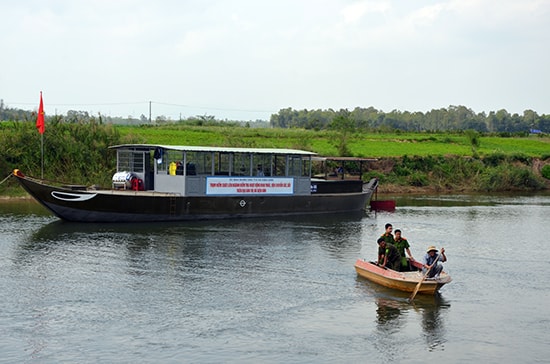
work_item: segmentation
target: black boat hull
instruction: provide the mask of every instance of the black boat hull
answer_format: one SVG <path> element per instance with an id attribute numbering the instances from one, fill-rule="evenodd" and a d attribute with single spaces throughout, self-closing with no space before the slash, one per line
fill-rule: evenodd
<path id="1" fill-rule="evenodd" d="M 343 193 L 317 193 L 309 195 L 301 195 L 283 196 L 279 195 L 249 196 L 183 196 L 176 194 L 163 193 L 148 191 L 84 190 L 53 186 L 15 172 L 14 175 L 27 192 L 59 218 L 67 221 L 82 222 L 136 222 L 181 221 L 258 217 L 334 213 L 359 211 L 365 209 L 377 184 L 377 181 L 370 181 L 369 187 L 359 192 Z"/>

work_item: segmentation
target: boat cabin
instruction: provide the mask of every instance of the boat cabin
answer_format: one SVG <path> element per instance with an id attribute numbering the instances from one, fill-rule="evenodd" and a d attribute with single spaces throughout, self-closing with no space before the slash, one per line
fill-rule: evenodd
<path id="1" fill-rule="evenodd" d="M 311 177 L 313 152 L 290 149 L 213 147 L 152 145 L 146 144 L 127 144 L 110 147 L 117 151 L 117 170 L 112 180 L 114 189 L 124 189 L 174 193 L 184 196 L 229 195 L 245 195 L 249 194 L 260 195 L 311 195 Z"/>

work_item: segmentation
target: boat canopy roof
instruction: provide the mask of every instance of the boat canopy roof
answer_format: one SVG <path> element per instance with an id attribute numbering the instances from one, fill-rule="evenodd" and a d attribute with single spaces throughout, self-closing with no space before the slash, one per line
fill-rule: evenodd
<path id="1" fill-rule="evenodd" d="M 345 162 L 371 162 L 379 160 L 375 158 L 348 157 L 327 157 L 315 156 L 311 159 L 314 161 L 318 161 L 322 162 L 326 161 Z"/>
<path id="2" fill-rule="evenodd" d="M 249 148 L 227 147 L 188 146 L 164 145 L 150 144 L 122 144 L 108 147 L 111 149 L 123 149 L 146 150 L 154 150 L 157 148 L 168 150 L 198 152 L 208 152 L 231 153 L 241 153 L 264 154 L 279 154 L 292 155 L 313 156 L 317 155 L 316 153 L 307 151 L 292 149 L 268 148 Z"/>

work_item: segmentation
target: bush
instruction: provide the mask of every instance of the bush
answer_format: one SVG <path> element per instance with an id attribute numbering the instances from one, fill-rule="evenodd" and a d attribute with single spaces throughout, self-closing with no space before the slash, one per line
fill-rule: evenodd
<path id="1" fill-rule="evenodd" d="M 550 165 L 546 165 L 542 167 L 541 172 L 543 177 L 547 179 L 550 179 Z"/>
<path id="2" fill-rule="evenodd" d="M 380 172 L 376 171 L 370 171 L 368 172 L 363 174 L 362 179 L 364 181 L 368 181 L 373 178 L 377 178 L 381 181 L 385 181 L 387 176 L 384 174 Z"/>
<path id="3" fill-rule="evenodd" d="M 429 185 L 429 182 L 427 176 L 423 173 L 418 172 L 414 172 L 407 177 L 407 181 L 409 185 L 417 187 L 421 187 Z"/>
<path id="4" fill-rule="evenodd" d="M 430 172 L 435 166 L 445 162 L 445 158 L 434 156 L 417 156 L 409 157 L 405 154 L 400 164 L 395 165 L 395 173 L 399 175 L 408 175 L 416 171 Z"/>
<path id="5" fill-rule="evenodd" d="M 507 158 L 505 154 L 501 153 L 495 153 L 488 155 L 483 158 L 483 163 L 487 166 L 491 167 L 495 167 L 499 165 L 504 162 Z"/>
<path id="6" fill-rule="evenodd" d="M 479 188 L 485 191 L 530 190 L 544 188 L 543 183 L 538 179 L 530 169 L 523 167 L 518 167 L 504 164 L 497 167 L 488 169 L 480 178 L 480 183 Z"/>
<path id="7" fill-rule="evenodd" d="M 55 120 L 47 125 L 44 137 L 44 179 L 58 181 L 68 181 L 81 184 L 97 183 L 104 186 L 110 185 L 112 175 L 116 168 L 116 163 L 114 151 L 107 148 L 111 145 L 122 144 L 123 139 L 112 125 L 102 125 L 95 122 L 75 124 L 61 123 Z M 20 168 L 25 174 L 37 177 L 41 175 L 41 145 L 40 136 L 37 132 L 34 123 L 26 122 L 14 122 L 5 133 L 0 134 L 0 143 L 4 148 L 0 149 L 0 169 L 3 174 L 9 173 L 15 168 Z M 131 137 L 128 142 L 133 142 Z"/>
<path id="8" fill-rule="evenodd" d="M 480 145 L 480 133 L 474 130 L 469 129 L 464 132 L 464 133 L 472 148 L 472 151 L 476 152 L 475 151 Z"/>
<path id="9" fill-rule="evenodd" d="M 531 165 L 532 159 L 532 158 L 523 153 L 519 152 L 521 153 L 516 153 L 512 154 L 509 158 L 511 161 L 515 161 L 520 162 L 526 165 Z"/>

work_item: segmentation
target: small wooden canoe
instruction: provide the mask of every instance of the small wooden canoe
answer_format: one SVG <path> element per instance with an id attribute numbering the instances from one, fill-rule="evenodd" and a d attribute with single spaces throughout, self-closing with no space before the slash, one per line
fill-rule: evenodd
<path id="1" fill-rule="evenodd" d="M 413 292 L 415 288 L 423 276 L 422 271 L 400 272 L 378 266 L 375 262 L 371 262 L 360 259 L 355 262 L 355 268 L 358 275 L 367 279 L 373 282 L 389 288 L 395 289 L 406 292 Z M 444 285 L 452 281 L 451 277 L 447 273 L 442 271 L 437 279 L 425 279 L 418 290 L 418 294 L 435 294 Z M 423 266 L 418 262 L 411 262 L 415 267 L 420 268 Z"/>

